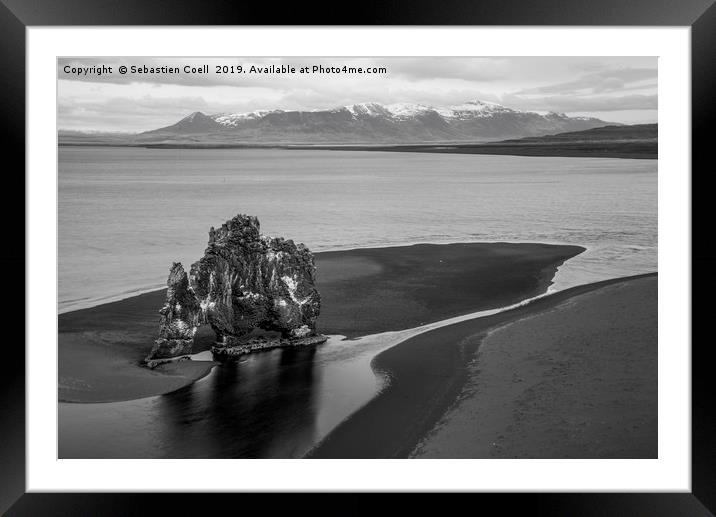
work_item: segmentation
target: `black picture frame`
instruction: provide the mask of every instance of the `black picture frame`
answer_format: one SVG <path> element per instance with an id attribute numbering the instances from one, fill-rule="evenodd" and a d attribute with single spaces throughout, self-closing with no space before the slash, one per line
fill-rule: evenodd
<path id="1" fill-rule="evenodd" d="M 269 2 L 244 3 L 226 0 L 104 0 L 0 0 L 0 85 L 5 197 L 2 207 L 6 240 L 0 263 L 6 278 L 2 300 L 6 322 L 18 335 L 5 335 L 3 362 L 6 366 L 0 379 L 0 511 L 12 515 L 86 515 L 163 513 L 176 515 L 204 513 L 209 506 L 229 504 L 248 509 L 262 503 L 255 494 L 125 494 L 25 493 L 25 377 L 24 326 L 17 323 L 19 293 L 25 293 L 25 226 L 20 224 L 20 214 L 24 214 L 25 115 L 25 29 L 30 26 L 163 25 L 454 25 L 691 26 L 692 43 L 692 276 L 700 279 L 692 288 L 692 485 L 691 493 L 565 494 L 477 494 L 456 496 L 471 498 L 470 504 L 498 504 L 502 513 L 516 510 L 539 515 L 712 515 L 716 510 L 716 422 L 711 393 L 710 340 L 696 339 L 698 329 L 702 328 L 709 305 L 695 301 L 713 291 L 716 284 L 710 271 L 716 264 L 716 245 L 708 233 L 709 211 L 698 198 L 709 194 L 704 182 L 713 168 L 709 167 L 710 131 L 716 123 L 716 112 L 712 98 L 716 89 L 716 7 L 711 0 L 537 0 L 529 2 L 511 0 L 431 2 L 425 1 L 400 2 L 396 1 L 345 4 L 351 16 L 339 17 L 332 5 L 297 4 L 280 8 Z M 319 494 L 320 505 L 314 504 L 315 495 L 295 494 L 288 497 L 291 508 L 299 504 L 312 512 L 341 513 L 367 513 L 381 507 L 383 494 L 343 495 L 344 500 L 334 501 L 335 495 Z M 423 510 L 446 510 L 443 501 L 416 496 Z"/>

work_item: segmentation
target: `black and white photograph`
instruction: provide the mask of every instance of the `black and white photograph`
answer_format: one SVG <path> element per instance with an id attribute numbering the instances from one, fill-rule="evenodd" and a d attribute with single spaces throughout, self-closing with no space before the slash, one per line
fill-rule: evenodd
<path id="1" fill-rule="evenodd" d="M 217 1 L 0 0 L 0 81 L 5 188 L 3 252 L 5 339 L 0 395 L 0 515 L 195 515 L 217 507 L 308 508 L 315 514 L 372 514 L 396 494 L 404 511 L 441 512 L 455 499 L 505 514 L 610 516 L 715 515 L 716 483 L 710 338 L 702 332 L 713 291 L 716 244 L 709 238 L 708 179 L 712 175 L 715 1 L 576 0 L 411 2 L 291 5 Z"/>
<path id="2" fill-rule="evenodd" d="M 231 57 L 62 57 L 57 60 L 58 222 L 58 458 L 406 458 L 570 458 L 633 459 L 658 457 L 657 251 L 658 66 L 656 57 Z"/>

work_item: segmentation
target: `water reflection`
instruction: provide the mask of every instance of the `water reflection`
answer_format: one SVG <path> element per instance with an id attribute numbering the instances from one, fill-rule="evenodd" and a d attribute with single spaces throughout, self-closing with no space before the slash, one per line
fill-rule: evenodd
<path id="1" fill-rule="evenodd" d="M 247 458 L 298 457 L 305 453 L 314 441 L 316 415 L 315 392 L 319 390 L 320 378 L 314 366 L 315 347 L 303 349 L 281 349 L 246 356 L 238 360 L 222 364 L 206 379 L 173 393 L 159 397 L 156 409 L 161 423 L 160 443 L 173 445 L 172 457 L 231 458 Z"/>
<path id="2" fill-rule="evenodd" d="M 317 347 L 277 349 L 248 355 L 216 366 L 208 376 L 187 387 L 165 395 L 121 402 L 80 404 L 59 403 L 59 458 L 300 458 L 341 421 L 369 400 L 382 385 L 383 378 L 372 373 L 370 362 L 372 356 L 404 337 L 399 333 L 387 333 L 351 340 L 343 340 L 342 336 L 330 336 L 327 343 Z"/>

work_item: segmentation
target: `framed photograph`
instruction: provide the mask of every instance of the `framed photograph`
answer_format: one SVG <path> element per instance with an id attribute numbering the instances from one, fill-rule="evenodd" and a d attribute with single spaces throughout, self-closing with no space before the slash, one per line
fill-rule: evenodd
<path id="1" fill-rule="evenodd" d="M 695 210 L 695 169 L 705 169 L 707 129 L 713 126 L 715 8 L 707 1 L 682 4 L 552 2 L 506 7 L 504 3 L 412 4 L 410 11 L 359 9 L 350 26 L 306 12 L 250 12 L 219 2 L 139 5 L 75 2 L 25 4 L 2 0 L 3 107 L 7 152 L 24 164 L 24 178 L 8 166 L 9 192 L 24 192 L 25 209 L 6 203 L 8 227 L 25 213 L 25 236 L 10 237 L 4 261 L 7 279 L 23 282 L 25 325 L 23 350 L 8 343 L 8 373 L 3 379 L 1 510 L 11 515 L 120 514 L 206 508 L 206 497 L 245 497 L 251 493 L 494 493 L 502 507 L 541 514 L 710 515 L 716 505 L 713 407 L 708 398 L 708 346 L 694 337 L 692 319 L 705 306 L 692 303 L 692 276 L 701 268 L 696 292 L 708 290 L 714 251 L 707 237 L 691 240 L 708 216 Z M 197 500 L 176 499 L 151 493 L 197 493 Z M 6 294 L 7 314 L 17 314 L 18 296 Z"/>

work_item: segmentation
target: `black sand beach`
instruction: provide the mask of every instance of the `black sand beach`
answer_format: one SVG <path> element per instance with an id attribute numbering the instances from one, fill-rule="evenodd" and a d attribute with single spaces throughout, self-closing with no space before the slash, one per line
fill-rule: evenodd
<path id="1" fill-rule="evenodd" d="M 546 291 L 559 265 L 583 251 L 582 247 L 544 244 L 472 243 L 473 244 L 422 245 L 316 253 L 318 287 L 323 299 L 319 330 L 326 334 L 337 334 L 353 337 L 386 331 L 410 328 L 451 317 L 512 304 Z M 60 315 L 58 319 L 59 343 L 59 400 L 71 402 L 100 402 L 126 400 L 171 392 L 184 386 L 207 374 L 215 362 L 180 361 L 151 370 L 138 365 L 147 353 L 157 332 L 158 310 L 163 304 L 165 293 L 161 290 L 119 301 Z M 200 330 L 194 352 L 210 348 L 213 335 L 209 328 Z"/>
<path id="2" fill-rule="evenodd" d="M 572 288 L 505 312 L 436 329 L 403 342 L 375 357 L 373 368 L 386 372 L 392 381 L 384 391 L 332 431 L 308 456 L 316 458 L 402 458 L 406 457 L 477 458 L 506 457 L 641 458 L 657 456 L 657 283 L 656 273 L 606 281 Z"/>

